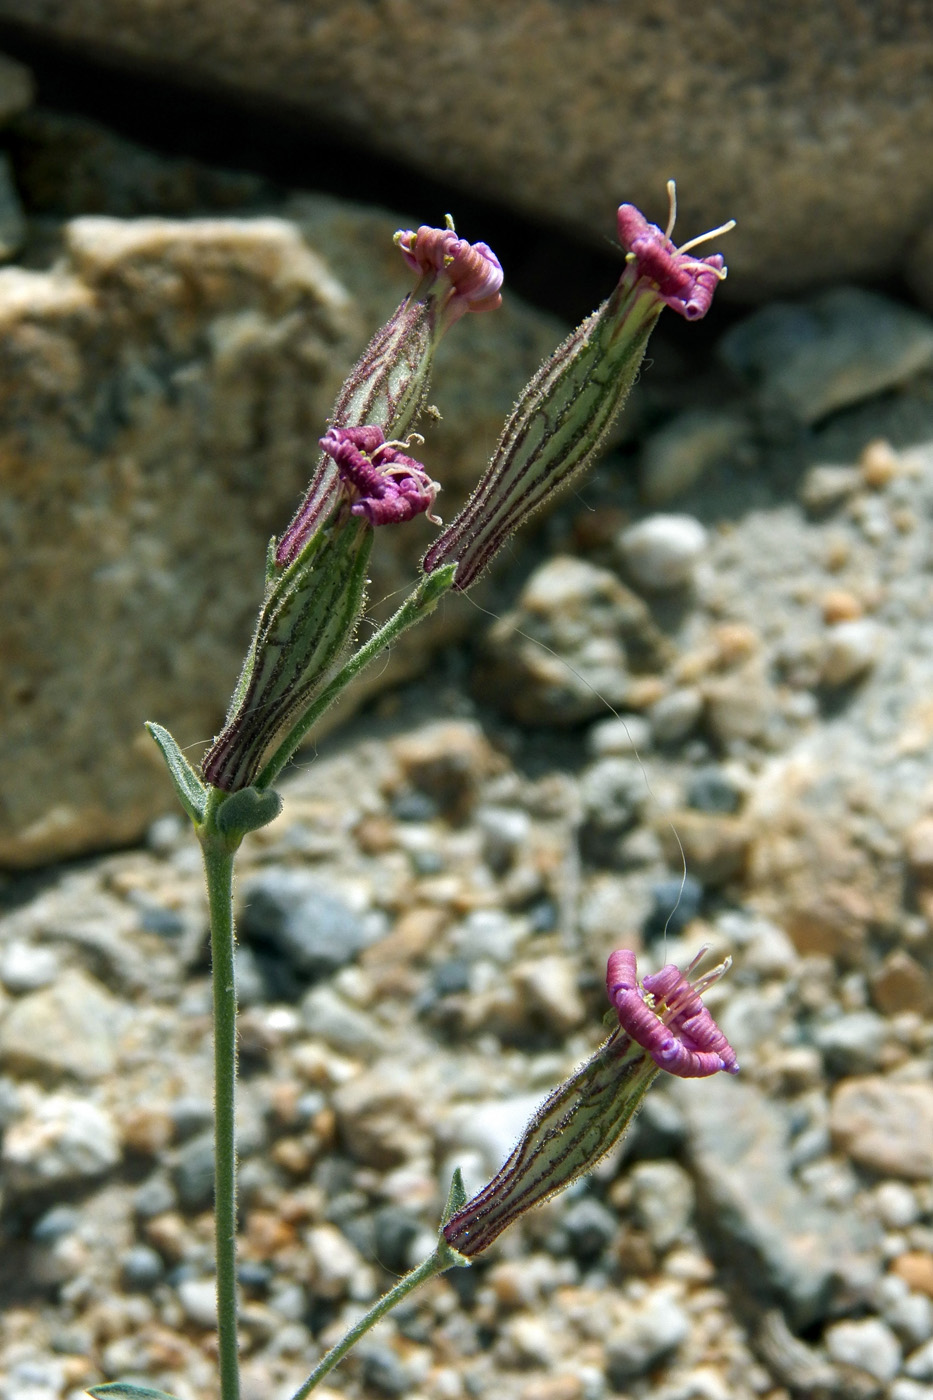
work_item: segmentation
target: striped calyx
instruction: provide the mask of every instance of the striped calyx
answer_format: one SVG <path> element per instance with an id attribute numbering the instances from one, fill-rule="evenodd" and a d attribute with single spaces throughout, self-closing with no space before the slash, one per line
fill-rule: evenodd
<path id="1" fill-rule="evenodd" d="M 261 769 L 263 756 L 273 743 L 281 741 L 317 692 L 352 637 L 363 607 L 367 567 L 374 533 L 368 521 L 350 517 L 317 532 L 296 562 L 270 580 L 247 657 L 223 729 L 202 760 L 202 776 L 213 786 L 231 792 L 250 786 Z"/>

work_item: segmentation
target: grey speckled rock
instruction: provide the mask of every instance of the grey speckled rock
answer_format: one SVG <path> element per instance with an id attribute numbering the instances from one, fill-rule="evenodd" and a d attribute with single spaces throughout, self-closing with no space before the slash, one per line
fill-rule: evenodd
<path id="1" fill-rule="evenodd" d="M 833 411 L 895 387 L 930 365 L 933 355 L 933 320 L 882 296 L 854 287 L 834 287 L 809 301 L 793 305 L 779 303 L 760 310 L 725 334 L 720 349 L 726 364 L 756 381 L 764 398 L 782 405 L 809 424 Z"/>
<path id="2" fill-rule="evenodd" d="M 126 1009 L 110 996 L 101 985 L 80 970 L 67 971 L 52 985 L 24 996 L 13 1004 L 0 1024 L 0 1055 L 7 1065 L 32 1074 L 52 1078 L 66 1076 L 93 1081 L 112 1072 L 116 1064 L 116 1048 L 121 1027 L 126 1018 Z"/>
<path id="3" fill-rule="evenodd" d="M 848 1213 L 831 1211 L 815 1202 L 792 1178 L 786 1145 L 787 1128 L 783 1115 L 756 1090 L 719 1076 L 699 1082 L 678 1081 L 672 1088 L 689 1124 L 688 1149 L 699 1183 L 699 1208 L 722 1241 L 747 1288 L 779 1301 L 794 1326 L 806 1325 L 826 1316 L 840 1288 L 869 1282 L 876 1267 L 865 1252 L 872 1243 L 872 1232 Z"/>
<path id="4" fill-rule="evenodd" d="M 933 1086 L 928 1083 L 903 1083 L 881 1076 L 845 1080 L 838 1087 L 832 1101 L 830 1125 L 835 1142 L 859 1164 L 882 1175 L 913 1180 L 927 1180 L 933 1173 Z"/>
<path id="5" fill-rule="evenodd" d="M 327 0 L 271 7 L 263 0 L 168 0 L 154 8 L 128 0 L 0 0 L 0 13 L 66 45 L 103 47 L 111 57 L 178 75 L 194 86 L 218 81 L 263 102 L 280 102 L 424 169 L 601 240 L 621 199 L 631 200 L 665 223 L 664 177 L 680 178 L 683 239 L 735 216 L 741 221 L 729 244 L 730 289 L 747 298 L 840 278 L 867 278 L 893 272 L 924 227 L 930 198 L 933 119 L 927 84 L 933 41 L 925 5 L 874 3 L 853 11 L 794 0 L 779 11 L 753 0 L 725 0 L 700 23 L 694 10 L 666 0 L 633 6 L 529 0 L 509 6 L 507 23 L 500 0 L 383 7 L 361 0 Z"/>
<path id="6" fill-rule="evenodd" d="M 4 1138 L 2 1160 L 5 1181 L 11 1192 L 21 1194 L 52 1188 L 60 1188 L 98 1176 L 114 1167 L 121 1157 L 117 1138 L 111 1117 L 91 1102 L 62 1094 L 40 1100 L 34 1109 L 10 1127 Z"/>
<path id="7" fill-rule="evenodd" d="M 242 937 L 251 945 L 274 986 L 269 989 L 277 995 L 297 994 L 298 988 L 333 972 L 353 959 L 377 937 L 377 930 L 307 871 L 272 868 L 246 880 L 241 892 L 243 906 Z"/>

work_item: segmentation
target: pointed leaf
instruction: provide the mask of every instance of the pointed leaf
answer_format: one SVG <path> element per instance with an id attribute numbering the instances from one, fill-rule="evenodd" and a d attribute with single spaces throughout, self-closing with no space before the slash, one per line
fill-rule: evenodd
<path id="1" fill-rule="evenodd" d="M 467 1194 L 462 1177 L 461 1169 L 457 1166 L 454 1170 L 447 1198 L 442 1217 L 442 1227 L 447 1223 L 449 1219 L 465 1205 L 467 1200 Z"/>
<path id="2" fill-rule="evenodd" d="M 179 1400 L 176 1396 L 164 1391 L 130 1382 L 116 1381 L 87 1388 L 87 1393 L 96 1400 Z"/>
<path id="3" fill-rule="evenodd" d="M 226 837 L 246 834 L 268 824 L 276 818 L 282 810 L 283 802 L 281 796 L 273 790 L 262 790 L 251 785 L 232 794 L 216 809 L 215 820 L 217 829 Z"/>
<path id="4" fill-rule="evenodd" d="M 166 763 L 177 797 L 192 821 L 197 825 L 203 824 L 208 791 L 168 730 L 152 722 L 146 722 L 145 726 L 159 748 Z"/>

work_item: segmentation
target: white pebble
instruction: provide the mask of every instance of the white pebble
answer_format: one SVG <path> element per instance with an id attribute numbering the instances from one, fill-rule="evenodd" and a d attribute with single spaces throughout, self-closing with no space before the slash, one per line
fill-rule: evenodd
<path id="1" fill-rule="evenodd" d="M 889 1400 L 933 1400 L 933 1387 L 925 1385 L 917 1381 L 905 1378 L 899 1378 L 893 1382 L 887 1394 Z"/>
<path id="2" fill-rule="evenodd" d="M 644 715 L 628 714 L 605 719 L 594 724 L 587 735 L 587 746 L 591 755 L 598 758 L 609 756 L 625 755 L 646 750 L 651 743 L 651 727 Z"/>
<path id="3" fill-rule="evenodd" d="M 691 578 L 696 565 L 707 546 L 708 536 L 705 527 L 691 515 L 655 514 L 622 532 L 617 541 L 622 560 L 636 584 L 650 591 L 665 592 L 684 586 Z"/>
<path id="4" fill-rule="evenodd" d="M 186 1318 L 196 1326 L 207 1329 L 214 1329 L 216 1325 L 216 1286 L 213 1278 L 187 1278 L 178 1283 L 177 1294 Z"/>
<path id="5" fill-rule="evenodd" d="M 685 737 L 694 727 L 702 713 L 704 702 L 702 692 L 697 687 L 681 687 L 660 698 L 648 711 L 654 740 L 663 744 L 676 742 Z"/>
<path id="6" fill-rule="evenodd" d="M 876 1317 L 856 1321 L 842 1321 L 828 1328 L 825 1334 L 826 1345 L 832 1361 L 863 1371 L 883 1383 L 891 1382 L 901 1367 L 901 1347 L 891 1329 Z"/>
<path id="7" fill-rule="evenodd" d="M 874 1193 L 876 1208 L 880 1219 L 887 1228 L 896 1230 L 905 1228 L 916 1223 L 919 1218 L 920 1210 L 913 1190 L 906 1182 L 887 1180 L 878 1185 Z"/>
<path id="8" fill-rule="evenodd" d="M 908 1357 L 904 1367 L 905 1373 L 913 1379 L 925 1382 L 933 1382 L 933 1341 L 929 1341 L 915 1351 Z"/>
<path id="9" fill-rule="evenodd" d="M 59 971 L 59 959 L 55 951 L 51 948 L 18 940 L 9 943 L 0 955 L 0 979 L 7 990 L 14 994 L 21 994 L 41 989 L 54 981 Z"/>
<path id="10" fill-rule="evenodd" d="M 866 673 L 876 663 L 881 648 L 882 634 L 879 625 L 867 617 L 839 622 L 828 629 L 820 676 L 825 685 L 840 686 L 850 683 Z"/>
<path id="11" fill-rule="evenodd" d="M 115 1127 L 109 1115 L 89 1101 L 62 1094 L 40 1100 L 32 1112 L 15 1122 L 8 1130 L 4 1138 L 2 1159 L 7 1185 L 11 1191 L 29 1191 L 55 1188 L 100 1175 L 116 1166 L 120 1158 L 120 1150 Z"/>

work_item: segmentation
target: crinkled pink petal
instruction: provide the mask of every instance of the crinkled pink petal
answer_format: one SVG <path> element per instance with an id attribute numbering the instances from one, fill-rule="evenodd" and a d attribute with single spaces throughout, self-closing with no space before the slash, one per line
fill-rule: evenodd
<path id="1" fill-rule="evenodd" d="M 724 267 L 723 255 L 716 254 L 700 259 L 680 251 L 658 226 L 650 223 L 634 205 L 624 204 L 617 211 L 618 239 L 634 261 L 637 276 L 652 284 L 665 304 L 689 320 L 700 320 L 708 311 Z"/>
<path id="2" fill-rule="evenodd" d="M 610 955 L 607 968 L 607 989 L 610 1001 L 616 1009 L 622 1029 L 653 1058 L 660 1068 L 680 1077 L 704 1077 L 722 1070 L 736 1074 L 738 1067 L 735 1053 L 695 989 L 675 965 L 669 964 L 637 982 L 635 953 L 622 949 Z M 645 993 L 649 993 L 651 1004 L 646 1000 Z"/>
<path id="3" fill-rule="evenodd" d="M 385 443 L 383 431 L 372 424 L 353 428 L 332 428 L 320 441 L 320 446 L 336 463 L 342 480 L 352 491 L 354 498 L 350 513 L 367 519 L 374 526 L 403 523 L 431 509 L 438 489 L 421 463 L 399 451 L 394 445 Z"/>
<path id="4" fill-rule="evenodd" d="M 501 289 L 504 278 L 502 267 L 492 250 L 483 242 L 472 244 L 458 237 L 453 229 L 442 229 L 420 226 L 417 231 L 403 230 L 397 236 L 397 244 L 409 267 L 421 275 L 447 278 L 452 293 L 447 308 L 448 316 L 455 317 L 469 311 L 495 310 L 501 303 Z"/>

